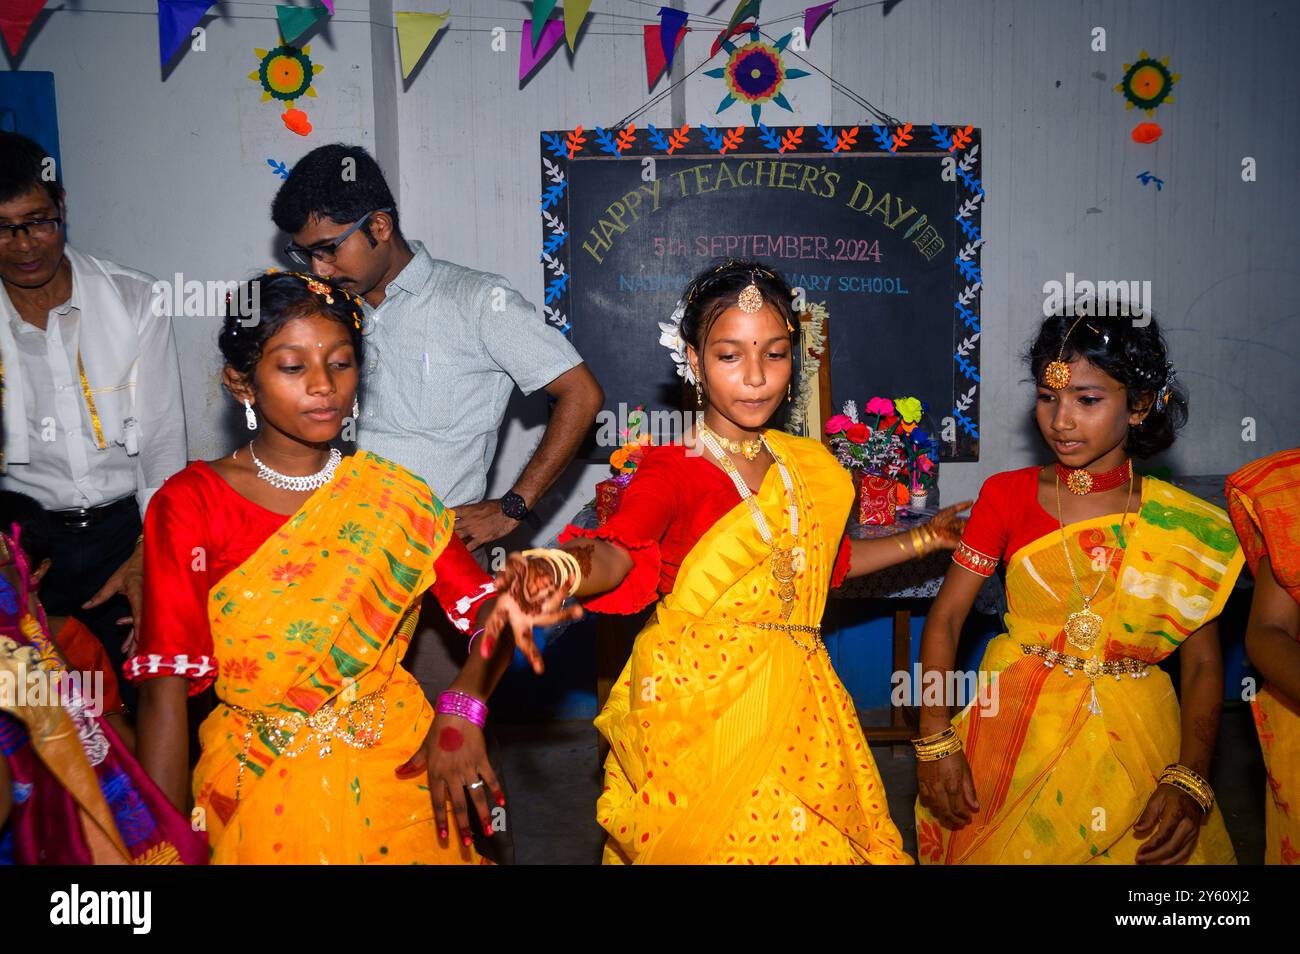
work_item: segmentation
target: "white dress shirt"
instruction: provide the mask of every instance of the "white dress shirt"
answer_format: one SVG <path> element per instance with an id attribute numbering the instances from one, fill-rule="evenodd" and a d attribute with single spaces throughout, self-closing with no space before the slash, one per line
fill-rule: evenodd
<path id="1" fill-rule="evenodd" d="M 68 301 L 50 310 L 45 331 L 24 321 L 0 286 L 0 351 L 4 372 L 4 473 L 0 477 L 0 487 L 30 495 L 49 510 L 96 507 L 135 495 L 142 514 L 153 492 L 186 464 L 186 439 L 179 369 L 170 317 L 154 313 L 153 279 L 146 274 L 66 248 L 72 271 L 72 292 Z M 78 365 L 79 354 L 99 422 L 104 448 L 99 446 Z"/>

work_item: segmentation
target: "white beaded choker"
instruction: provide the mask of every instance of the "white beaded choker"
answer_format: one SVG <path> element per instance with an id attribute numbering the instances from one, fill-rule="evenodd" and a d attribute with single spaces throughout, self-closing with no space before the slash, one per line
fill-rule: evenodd
<path id="1" fill-rule="evenodd" d="M 313 475 L 293 476 L 282 474 L 268 467 L 257 457 L 250 442 L 249 453 L 257 469 L 259 477 L 278 489 L 301 492 L 317 490 L 331 480 L 338 465 L 343 457 L 337 448 L 331 448 L 328 459 L 324 467 Z"/>

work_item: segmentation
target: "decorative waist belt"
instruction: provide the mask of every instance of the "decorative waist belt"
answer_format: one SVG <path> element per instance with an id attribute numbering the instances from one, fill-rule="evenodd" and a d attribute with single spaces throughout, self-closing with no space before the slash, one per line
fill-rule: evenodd
<path id="1" fill-rule="evenodd" d="M 1085 659 L 1081 657 L 1059 652 L 1039 644 L 1022 644 L 1023 653 L 1042 657 L 1047 668 L 1059 665 L 1067 676 L 1071 676 L 1078 670 L 1093 680 L 1100 676 L 1113 675 L 1117 681 L 1126 673 L 1133 678 L 1141 678 L 1148 675 L 1149 663 L 1127 657 L 1114 660 Z"/>
<path id="2" fill-rule="evenodd" d="M 387 681 L 377 689 L 342 706 L 334 705 L 338 698 L 330 700 L 310 715 L 296 713 L 272 715 L 263 710 L 251 710 L 232 703 L 222 704 L 245 719 L 246 727 L 239 762 L 236 790 L 236 803 L 239 799 L 244 769 L 247 763 L 254 732 L 264 736 L 279 755 L 295 757 L 302 753 L 314 738 L 318 744 L 318 756 L 323 759 L 331 753 L 334 739 L 356 749 L 373 748 L 380 740 L 386 716 L 386 703 L 383 694 L 387 686 Z"/>
<path id="3" fill-rule="evenodd" d="M 814 625 L 762 622 L 743 623 L 741 624 L 767 631 L 776 631 L 785 633 L 799 649 L 810 655 L 818 651 L 825 652 L 825 647 L 821 637 L 821 625 Z M 811 645 L 806 645 L 796 637 L 796 633 L 805 634 L 811 636 Z"/>

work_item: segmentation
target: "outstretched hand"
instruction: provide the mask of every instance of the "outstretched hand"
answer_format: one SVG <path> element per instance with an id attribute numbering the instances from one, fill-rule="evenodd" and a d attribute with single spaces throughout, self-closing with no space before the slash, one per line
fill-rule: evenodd
<path id="1" fill-rule="evenodd" d="M 491 657 L 501 633 L 508 626 L 513 634 L 516 646 L 526 657 L 537 674 L 542 674 L 544 667 L 542 656 L 533 637 L 533 627 L 549 626 L 583 617 L 583 611 L 577 604 L 564 608 L 563 603 L 568 594 L 568 588 L 557 586 L 549 568 L 545 563 L 514 553 L 509 556 L 494 580 L 499 595 L 484 626 L 484 637 L 480 651 L 485 658 Z"/>
<path id="2" fill-rule="evenodd" d="M 973 505 L 974 500 L 967 500 L 939 510 L 935 516 L 924 525 L 933 533 L 935 546 L 940 548 L 952 550 L 958 547 L 968 519 L 959 515 Z"/>

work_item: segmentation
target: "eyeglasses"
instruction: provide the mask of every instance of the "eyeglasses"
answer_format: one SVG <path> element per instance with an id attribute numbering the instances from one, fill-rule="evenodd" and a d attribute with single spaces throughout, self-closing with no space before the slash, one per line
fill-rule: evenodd
<path id="1" fill-rule="evenodd" d="M 20 230 L 31 239 L 43 240 L 50 237 L 57 233 L 63 222 L 62 218 L 56 217 L 47 219 L 41 219 L 15 224 L 0 223 L 0 245 L 7 245 L 15 240 Z"/>
<path id="2" fill-rule="evenodd" d="M 292 242 L 288 243 L 284 249 L 285 254 L 299 264 L 308 265 L 313 261 L 329 264 L 334 262 L 339 246 L 356 231 L 362 227 L 372 215 L 378 212 L 392 213 L 392 207 L 387 207 L 369 211 L 331 242 L 318 244 L 307 249 Z"/>

